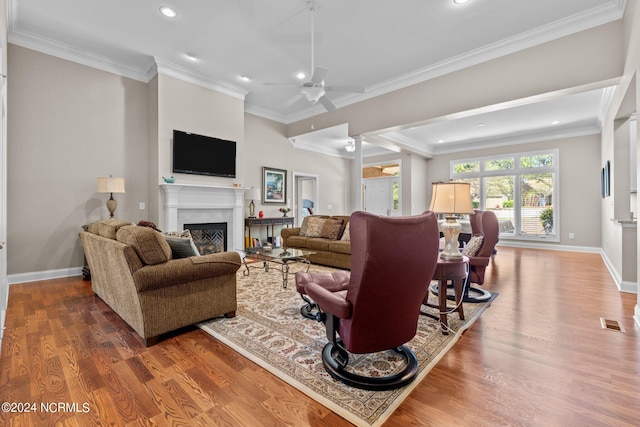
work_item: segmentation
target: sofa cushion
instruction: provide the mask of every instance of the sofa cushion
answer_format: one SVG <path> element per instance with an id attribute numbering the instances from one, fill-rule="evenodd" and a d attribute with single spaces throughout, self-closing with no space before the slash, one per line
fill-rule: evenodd
<path id="1" fill-rule="evenodd" d="M 309 237 L 320 237 L 323 227 L 327 220 L 325 218 L 315 217 L 308 217 L 306 226 L 306 230 L 301 229 L 301 235 Z"/>
<path id="2" fill-rule="evenodd" d="M 343 220 L 331 218 L 326 220 L 320 232 L 319 237 L 324 238 L 331 240 L 337 240 L 341 236 L 343 228 Z"/>
<path id="3" fill-rule="evenodd" d="M 91 224 L 87 227 L 87 231 L 93 234 L 99 235 L 103 237 L 115 240 L 118 229 L 124 226 L 132 225 L 132 222 L 128 221 L 124 221 L 112 219 L 107 219 L 109 220 L 104 220 L 95 222 Z"/>
<path id="4" fill-rule="evenodd" d="M 307 240 L 307 244 L 306 248 L 310 250 L 324 251 L 328 251 L 329 249 L 329 245 L 332 241 L 322 238 L 311 238 Z"/>
<path id="5" fill-rule="evenodd" d="M 310 238 L 303 236 L 296 236 L 294 235 L 287 238 L 287 245 L 288 247 L 297 248 L 305 248 L 307 247 L 307 243 L 310 239 Z"/>
<path id="6" fill-rule="evenodd" d="M 351 246 L 349 241 L 344 241 L 340 240 L 338 241 L 330 242 L 329 247 L 329 251 L 335 253 L 349 254 L 349 256 L 351 252 L 350 250 Z"/>
<path id="7" fill-rule="evenodd" d="M 148 227 L 139 227 L 131 225 L 122 227 L 117 231 L 116 237 L 118 241 L 132 247 L 136 252 L 145 265 L 154 265 L 164 263 L 171 259 L 172 255 L 171 248 L 163 235 Z"/>

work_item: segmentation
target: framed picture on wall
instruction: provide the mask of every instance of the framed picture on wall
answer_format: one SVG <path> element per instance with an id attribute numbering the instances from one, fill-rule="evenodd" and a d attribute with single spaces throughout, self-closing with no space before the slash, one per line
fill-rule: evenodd
<path id="1" fill-rule="evenodd" d="M 604 175 L 605 181 L 605 196 L 608 197 L 611 195 L 611 186 L 610 182 L 611 176 L 611 167 L 610 162 L 608 159 L 605 165 L 605 171 Z"/>
<path id="2" fill-rule="evenodd" d="M 262 203 L 265 204 L 271 203 L 272 204 L 286 204 L 286 186 L 287 172 L 286 170 L 267 167 L 263 167 L 262 170 L 263 180 Z"/>

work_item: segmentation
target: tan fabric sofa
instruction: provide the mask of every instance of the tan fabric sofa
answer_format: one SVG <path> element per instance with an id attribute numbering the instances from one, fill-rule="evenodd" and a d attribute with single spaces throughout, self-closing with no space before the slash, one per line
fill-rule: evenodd
<path id="1" fill-rule="evenodd" d="M 136 226 L 130 223 L 108 220 L 90 225 L 85 231 L 80 232 L 80 237 L 91 273 L 91 289 L 141 336 L 146 345 L 152 345 L 161 334 L 208 319 L 222 315 L 233 317 L 237 308 L 236 295 L 236 272 L 242 264 L 237 252 L 229 252 L 173 259 L 171 248 L 162 234 L 148 227 Z"/>
<path id="2" fill-rule="evenodd" d="M 314 215 L 305 217 L 300 227 L 284 228 L 280 231 L 284 247 L 313 251 L 315 254 L 308 256 L 309 262 L 340 268 L 347 269 L 351 269 L 351 250 L 348 232 L 348 228 L 349 216 L 335 216 Z M 321 226 L 313 227 L 313 223 L 319 223 L 318 219 L 330 220 Z M 337 226 L 340 221 L 340 227 Z"/>

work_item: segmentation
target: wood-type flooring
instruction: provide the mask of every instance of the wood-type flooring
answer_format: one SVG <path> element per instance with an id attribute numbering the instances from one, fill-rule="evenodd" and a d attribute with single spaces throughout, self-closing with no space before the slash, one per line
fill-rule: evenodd
<path id="1" fill-rule="evenodd" d="M 384 426 L 640 426 L 640 333 L 632 318 L 637 295 L 619 292 L 599 254 L 500 247 L 489 267 L 484 287 L 501 295 L 432 370 L 386 422 Z M 4 402 L 0 416 L 0 425 L 49 426 L 57 425 L 85 427 L 95 425 L 132 426 L 154 425 L 197 426 L 344 426 L 350 424 L 310 398 L 196 328 L 185 328 L 146 349 L 135 333 L 91 291 L 89 282 L 76 277 L 10 286 L 8 311 L 0 361 L 0 402 Z M 600 317 L 620 322 L 626 333 L 602 329 Z"/>

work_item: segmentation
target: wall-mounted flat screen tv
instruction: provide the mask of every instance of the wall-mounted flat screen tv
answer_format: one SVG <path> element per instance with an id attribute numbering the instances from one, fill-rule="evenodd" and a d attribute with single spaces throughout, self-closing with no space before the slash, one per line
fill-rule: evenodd
<path id="1" fill-rule="evenodd" d="M 236 178 L 236 142 L 177 130 L 173 130 L 173 173 L 179 173 L 214 176 Z"/>

